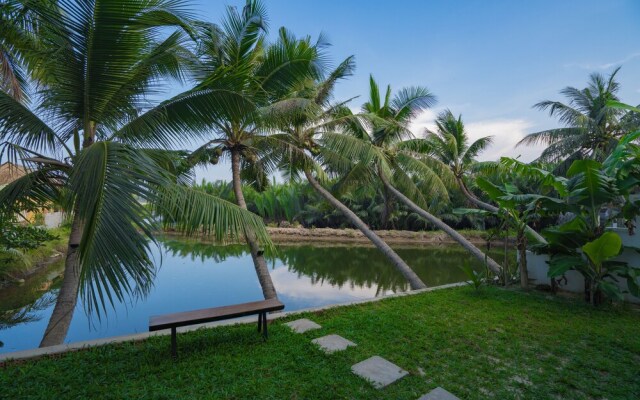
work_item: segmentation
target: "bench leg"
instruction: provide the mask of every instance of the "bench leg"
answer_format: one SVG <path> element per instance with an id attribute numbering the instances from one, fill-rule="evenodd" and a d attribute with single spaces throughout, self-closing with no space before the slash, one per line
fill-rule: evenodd
<path id="1" fill-rule="evenodd" d="M 177 339 L 176 328 L 174 327 L 175 328 L 171 328 L 171 354 L 173 359 L 177 359 Z"/>
<path id="2" fill-rule="evenodd" d="M 263 337 L 265 341 L 266 341 L 268 337 L 268 332 L 266 312 L 262 314 L 263 332 Z"/>
<path id="3" fill-rule="evenodd" d="M 258 316 L 258 332 L 262 332 L 262 318 L 263 314 L 261 313 L 259 313 Z"/>

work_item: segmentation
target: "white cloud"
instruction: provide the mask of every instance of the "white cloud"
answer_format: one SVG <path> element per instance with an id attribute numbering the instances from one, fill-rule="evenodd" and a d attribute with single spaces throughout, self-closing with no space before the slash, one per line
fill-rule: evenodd
<path id="1" fill-rule="evenodd" d="M 485 136 L 494 136 L 493 144 L 478 156 L 479 160 L 496 160 L 502 156 L 515 157 L 519 157 L 520 161 L 528 162 L 538 157 L 544 147 L 542 146 L 523 146 L 515 147 L 518 142 L 531 131 L 533 124 L 523 119 L 496 119 L 490 120 L 471 122 L 467 122 L 465 126 L 470 138 L 471 142 Z"/>
<path id="2" fill-rule="evenodd" d="M 414 119 L 408 128 L 418 137 L 424 137 L 424 133 L 425 129 L 433 130 L 437 129 L 434 122 L 436 118 L 438 113 L 443 110 L 437 109 L 427 109 Z"/>
<path id="3" fill-rule="evenodd" d="M 616 66 L 622 65 L 632 60 L 640 57 L 640 52 L 632 53 L 621 59 L 613 62 L 603 63 L 597 64 L 599 63 L 574 63 L 566 64 L 564 68 L 570 68 L 575 67 L 588 70 L 605 70 L 610 68 Z"/>
<path id="4" fill-rule="evenodd" d="M 533 123 L 523 119 L 493 119 L 481 121 L 465 121 L 465 128 L 472 142 L 484 136 L 494 136 L 494 140 L 492 145 L 479 155 L 478 159 L 482 161 L 491 160 L 496 160 L 503 156 L 514 157 L 519 157 L 520 160 L 527 162 L 531 161 L 538 157 L 545 146 L 525 146 L 515 147 L 518 142 L 525 136 L 532 131 Z M 435 119 L 438 113 L 445 108 L 433 109 L 426 110 L 416 117 L 410 126 L 411 131 L 418 137 L 423 137 L 425 129 L 436 130 Z"/>

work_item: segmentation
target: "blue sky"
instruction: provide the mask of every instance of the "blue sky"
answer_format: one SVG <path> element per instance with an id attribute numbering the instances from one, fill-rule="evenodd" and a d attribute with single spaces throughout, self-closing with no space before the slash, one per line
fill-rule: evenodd
<path id="1" fill-rule="evenodd" d="M 335 64 L 351 54 L 356 56 L 357 70 L 355 75 L 338 86 L 335 94 L 339 100 L 361 95 L 350 105 L 358 109 L 368 91 L 368 76 L 371 72 L 380 84 L 391 84 L 394 89 L 414 85 L 427 86 L 439 99 L 437 107 L 418 118 L 414 126 L 416 133 L 431 125 L 437 112 L 445 108 L 462 114 L 472 137 L 496 135 L 496 144 L 481 157 L 491 160 L 503 155 L 522 156 L 523 161 L 533 159 L 540 149 L 513 147 L 524 134 L 558 126 L 556 121 L 543 112 L 532 109 L 532 104 L 545 99 L 562 100 L 559 90 L 566 86 L 584 87 L 591 72 L 607 73 L 622 64 L 618 77 L 622 85 L 620 96 L 624 102 L 640 104 L 640 0 L 572 1 L 433 1 L 405 0 L 387 1 L 341 0 L 318 1 L 304 0 L 267 0 L 271 35 L 281 26 L 286 26 L 299 36 L 308 34 L 315 38 L 321 32 L 326 33 L 333 45 L 329 52 Z M 199 18 L 219 23 L 227 5 L 242 7 L 243 0 L 196 2 Z M 211 179 L 228 178 L 225 164 L 197 176 Z"/>

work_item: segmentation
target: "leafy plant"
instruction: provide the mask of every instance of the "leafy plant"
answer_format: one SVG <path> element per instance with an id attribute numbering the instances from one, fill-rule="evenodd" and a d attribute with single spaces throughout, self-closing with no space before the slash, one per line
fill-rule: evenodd
<path id="1" fill-rule="evenodd" d="M 37 227 L 17 224 L 12 212 L 6 210 L 0 213 L 0 275 L 8 274 L 15 267 L 29 267 L 29 259 L 25 256 L 24 251 L 38 248 L 47 241 L 58 238 L 45 230 Z"/>
<path id="2" fill-rule="evenodd" d="M 626 279 L 630 294 L 640 296 L 638 289 L 639 270 L 626 263 L 612 260 L 622 250 L 622 242 L 619 234 L 605 230 L 608 220 L 622 216 L 630 221 L 637 217 L 640 204 L 629 196 L 640 185 L 640 169 L 639 146 L 634 143 L 640 136 L 640 131 L 622 137 L 616 147 L 602 163 L 594 160 L 575 160 L 567 171 L 567 178 L 540 171 L 511 159 L 502 159 L 503 164 L 521 171 L 525 170 L 532 176 L 538 176 L 541 185 L 551 191 L 549 195 L 529 195 L 517 196 L 522 200 L 527 200 L 529 209 L 535 207 L 542 213 L 563 217 L 565 222 L 542 231 L 548 243 L 533 246 L 535 250 L 550 255 L 548 277 L 553 278 L 561 276 L 570 270 L 576 270 L 585 277 L 585 299 L 594 305 L 602 302 L 602 294 L 615 299 L 623 299 L 623 293 L 615 283 L 616 276 Z M 602 209 L 609 209 L 609 215 L 600 213 Z"/>
<path id="3" fill-rule="evenodd" d="M 485 279 L 483 276 L 483 274 L 473 269 L 467 260 L 463 265 L 459 267 L 463 272 L 466 276 L 468 280 L 470 285 L 474 287 L 475 290 L 479 290 L 481 286 L 485 283 Z"/>

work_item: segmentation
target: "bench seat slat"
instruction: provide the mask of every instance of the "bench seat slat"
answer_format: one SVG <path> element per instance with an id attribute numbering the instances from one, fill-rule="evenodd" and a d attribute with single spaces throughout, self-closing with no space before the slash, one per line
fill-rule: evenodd
<path id="1" fill-rule="evenodd" d="M 211 308 L 182 312 L 150 317 L 149 324 L 149 331 L 153 331 L 177 327 L 185 326 L 234 318 L 265 312 L 277 311 L 284 309 L 284 305 L 277 299 L 265 300 L 233 305 Z"/>

